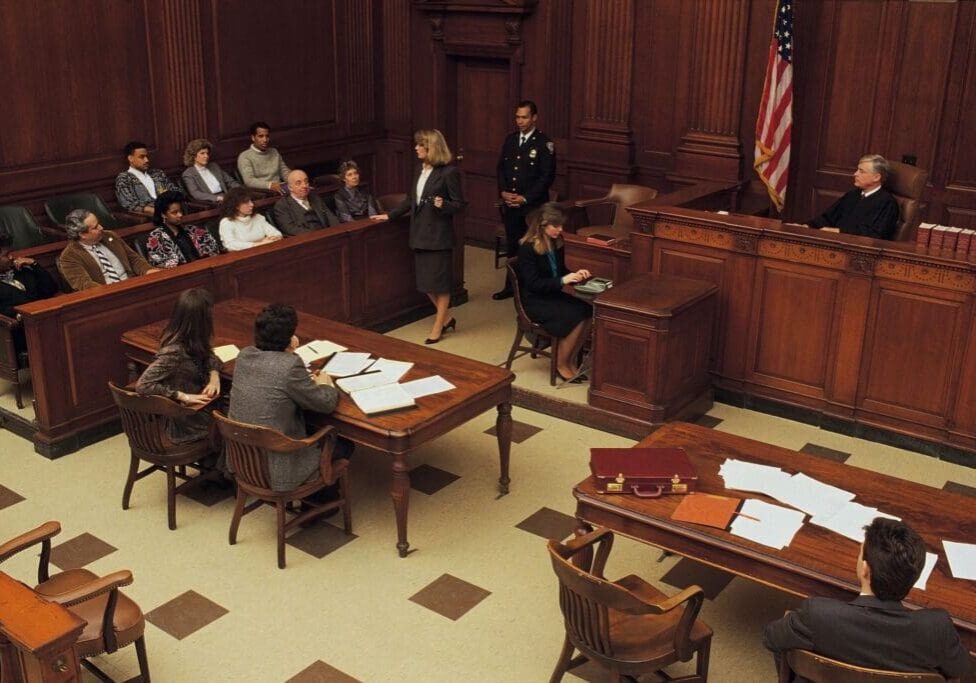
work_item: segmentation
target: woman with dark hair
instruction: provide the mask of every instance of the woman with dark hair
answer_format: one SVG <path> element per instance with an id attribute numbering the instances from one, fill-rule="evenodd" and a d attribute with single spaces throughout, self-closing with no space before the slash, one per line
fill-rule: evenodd
<path id="1" fill-rule="evenodd" d="M 219 246 L 209 231 L 199 226 L 182 224 L 183 213 L 182 204 L 185 198 L 180 192 L 166 192 L 159 195 L 154 202 L 153 224 L 157 226 L 149 233 L 146 245 L 147 259 L 152 266 L 159 268 L 173 268 L 202 258 L 219 255 L 220 250 Z"/>
<path id="2" fill-rule="evenodd" d="M 581 347 L 588 337 L 592 308 L 587 302 L 562 291 L 563 285 L 579 283 L 590 277 L 590 271 L 582 269 L 570 273 L 566 267 L 561 233 L 566 222 L 566 215 L 557 203 L 551 202 L 543 206 L 537 221 L 533 222 L 520 242 L 516 269 L 520 287 L 522 303 L 530 319 L 539 324 L 550 334 L 559 339 L 556 362 L 557 371 L 563 380 L 576 383 L 586 380 L 585 376 L 580 374 L 577 359 Z"/>
<path id="3" fill-rule="evenodd" d="M 411 213 L 409 244 L 415 255 L 417 289 L 428 296 L 437 311 L 426 345 L 438 343 L 444 331 L 456 329 L 456 323 L 449 310 L 451 292 L 453 288 L 453 249 L 455 245 L 453 215 L 462 212 L 466 206 L 457 169 L 450 165 L 452 155 L 441 132 L 437 130 L 419 130 L 414 135 L 416 156 L 421 165 L 403 203 L 389 213 L 372 216 L 374 220 L 393 219 Z"/>
<path id="4" fill-rule="evenodd" d="M 139 378 L 136 387 L 137 393 L 144 395 L 161 395 L 191 407 L 206 404 L 220 393 L 219 369 L 222 363 L 212 351 L 213 321 L 212 317 L 213 299 L 209 292 L 201 287 L 182 291 L 176 302 L 171 318 L 160 339 L 160 347 L 154 359 Z M 184 419 L 171 422 L 169 435 L 174 444 L 198 440 L 207 436 L 210 422 L 209 414 L 202 411 Z"/>
<path id="5" fill-rule="evenodd" d="M 337 213 L 341 222 L 349 222 L 370 217 L 381 213 L 372 195 L 359 188 L 360 180 L 360 172 L 357 164 L 350 160 L 342 163 L 338 170 L 338 174 L 344 185 L 334 195 Z"/>
<path id="6" fill-rule="evenodd" d="M 272 226 L 263 215 L 254 211 L 254 204 L 250 189 L 243 187 L 237 187 L 228 192 L 222 205 L 219 232 L 224 248 L 228 251 L 238 251 L 280 240 L 283 234 Z"/>
<path id="7" fill-rule="evenodd" d="M 201 201 L 217 203 L 222 201 L 226 192 L 235 187 L 239 187 L 240 183 L 223 171 L 220 165 L 210 159 L 213 149 L 212 143 L 206 139 L 198 138 L 189 142 L 184 153 L 183 162 L 186 167 L 181 177 L 184 186 L 192 198 Z"/>

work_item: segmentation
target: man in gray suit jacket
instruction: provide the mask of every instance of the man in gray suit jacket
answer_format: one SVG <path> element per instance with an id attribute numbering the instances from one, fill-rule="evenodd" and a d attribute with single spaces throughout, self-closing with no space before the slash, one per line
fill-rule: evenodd
<path id="1" fill-rule="evenodd" d="M 903 672 L 937 672 L 949 678 L 962 678 L 970 669 L 970 657 L 963 647 L 947 612 L 940 609 L 909 610 L 900 601 L 909 593 L 924 567 L 925 545 L 919 535 L 903 522 L 877 517 L 866 529 L 856 567 L 862 594 L 850 603 L 824 598 L 808 598 L 795 610 L 765 628 L 764 643 L 779 659 L 784 650 L 804 649 L 854 665 Z"/>
<path id="2" fill-rule="evenodd" d="M 330 413 L 335 409 L 339 396 L 329 377 L 323 372 L 311 376 L 299 356 L 293 352 L 299 341 L 294 335 L 297 325 L 297 313 L 293 307 L 280 304 L 270 304 L 255 318 L 255 346 L 244 348 L 237 357 L 230 397 L 229 416 L 237 421 L 269 427 L 293 438 L 305 438 L 307 434 L 303 410 Z M 310 447 L 298 452 L 269 454 L 269 471 L 273 490 L 282 491 L 294 489 L 311 478 L 318 476 L 321 449 Z M 348 457 L 348 450 L 340 457 Z M 334 459 L 340 453 L 337 447 Z"/>
<path id="3" fill-rule="evenodd" d="M 330 226 L 339 225 L 339 219 L 325 204 L 319 196 L 311 194 L 308 175 L 303 171 L 297 169 L 290 172 L 287 177 L 289 195 L 276 202 L 273 210 L 276 227 L 282 232 L 289 235 L 297 235 Z"/>

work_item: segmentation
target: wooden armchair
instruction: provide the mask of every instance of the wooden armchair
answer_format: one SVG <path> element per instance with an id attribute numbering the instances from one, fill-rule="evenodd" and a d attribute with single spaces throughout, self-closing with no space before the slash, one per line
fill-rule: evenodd
<path id="1" fill-rule="evenodd" d="M 529 353 L 532 358 L 542 356 L 550 359 L 550 386 L 555 385 L 557 373 L 556 361 L 559 339 L 551 335 L 540 325 L 530 319 L 523 306 L 520 295 L 520 287 L 515 269 L 516 258 L 511 258 L 506 267 L 509 284 L 513 293 L 513 299 L 516 315 L 516 333 L 505 364 L 506 369 L 510 369 L 515 359 Z M 522 344 L 527 334 L 532 344 Z"/>
<path id="2" fill-rule="evenodd" d="M 782 658 L 779 673 L 779 683 L 789 683 L 793 678 L 794 673 L 805 678 L 812 683 L 904 683 L 911 681 L 918 683 L 946 683 L 946 679 L 938 673 L 908 673 L 887 671 L 850 665 L 806 650 L 788 650 Z M 949 679 L 949 683 L 958 682 L 959 679 Z"/>
<path id="3" fill-rule="evenodd" d="M 215 439 L 209 438 L 187 443 L 175 444 L 170 440 L 167 431 L 171 420 L 197 415 L 197 412 L 162 396 L 142 396 L 109 382 L 108 385 L 119 411 L 124 431 L 129 441 L 131 454 L 129 470 L 123 493 L 122 504 L 123 511 L 128 509 L 134 483 L 156 471 L 164 471 L 167 478 L 167 496 L 168 526 L 170 530 L 176 530 L 175 498 L 177 494 L 206 480 L 217 479 L 222 476 L 220 472 L 199 462 L 215 450 Z M 195 468 L 201 473 L 197 476 L 190 477 L 186 472 L 187 466 Z M 140 461 L 147 461 L 151 465 L 139 472 Z M 177 477 L 184 481 L 180 484 L 176 484 Z"/>
<path id="4" fill-rule="evenodd" d="M 133 582 L 131 571 L 123 570 L 101 577 L 84 568 L 72 569 L 50 576 L 49 565 L 52 538 L 61 532 L 61 525 L 55 521 L 51 521 L 0 545 L 0 563 L 19 552 L 40 544 L 41 548 L 35 592 L 48 600 L 62 605 L 87 623 L 75 645 L 75 651 L 84 666 L 101 680 L 112 681 L 87 659 L 97 655 L 113 653 L 131 643 L 135 644 L 142 682 L 149 683 L 150 678 L 144 638 L 145 620 L 140 607 L 118 589 Z"/>
<path id="5" fill-rule="evenodd" d="M 548 544 L 551 561 L 560 583 L 560 604 L 565 623 L 566 639 L 550 683 L 558 683 L 569 669 L 589 659 L 611 671 L 618 681 L 623 676 L 635 677 L 658 670 L 677 661 L 688 661 L 697 654 L 696 675 L 669 680 L 690 682 L 707 681 L 709 651 L 712 631 L 703 621 L 697 619 L 704 597 L 702 589 L 695 585 L 670 598 L 633 574 L 612 582 L 602 576 L 612 545 L 613 533 L 606 529 L 598 529 L 565 544 L 551 539 Z M 580 656 L 572 658 L 574 650 L 579 650 Z M 593 545 L 598 546 L 593 559 Z"/>
<path id="6" fill-rule="evenodd" d="M 658 193 L 656 189 L 644 186 L 614 183 L 604 197 L 586 200 L 580 200 L 573 202 L 571 206 L 576 209 L 585 209 L 589 207 L 600 205 L 610 205 L 610 226 L 602 225 L 580 228 L 575 232 L 580 236 L 585 237 L 595 234 L 609 234 L 619 240 L 627 239 L 634 226 L 633 218 L 626 208 L 655 198 Z M 585 225 L 592 225 L 589 221 Z"/>
<path id="7" fill-rule="evenodd" d="M 348 459 L 341 459 L 334 462 L 331 458 L 337 435 L 332 427 L 325 427 L 304 439 L 293 439 L 267 427 L 247 424 L 230 419 L 216 410 L 213 415 L 223 439 L 229 467 L 237 482 L 236 504 L 229 532 L 229 544 L 236 544 L 238 528 L 242 517 L 265 504 L 274 505 L 277 515 L 277 562 L 279 568 L 285 568 L 285 537 L 288 532 L 335 509 L 342 509 L 345 533 L 352 534 L 351 509 L 348 493 Z M 272 491 L 268 463 L 268 452 L 292 453 L 315 445 L 322 440 L 319 477 L 290 491 Z M 306 501 L 308 497 L 338 482 L 340 494 L 338 500 L 325 503 Z M 287 503 L 303 500 L 303 508 L 290 520 L 286 521 Z M 256 499 L 247 506 L 246 501 L 248 496 Z"/>
<path id="8" fill-rule="evenodd" d="M 22 324 L 19 318 L 11 318 L 0 314 L 0 378 L 13 383 L 17 409 L 24 409 L 22 390 L 24 383 L 21 382 L 22 371 L 29 370 L 29 361 L 26 351 L 18 352 L 14 336 L 23 334 Z"/>

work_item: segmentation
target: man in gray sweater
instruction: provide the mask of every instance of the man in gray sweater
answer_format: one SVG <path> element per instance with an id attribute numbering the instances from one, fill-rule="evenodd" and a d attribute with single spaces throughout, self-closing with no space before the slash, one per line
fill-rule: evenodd
<path id="1" fill-rule="evenodd" d="M 239 154 L 238 161 L 238 168 L 244 185 L 251 188 L 265 190 L 271 190 L 285 195 L 286 190 L 285 180 L 290 170 L 283 160 L 280 154 L 275 148 L 270 146 L 270 127 L 267 123 L 261 121 L 253 123 L 250 128 L 251 146 Z"/>

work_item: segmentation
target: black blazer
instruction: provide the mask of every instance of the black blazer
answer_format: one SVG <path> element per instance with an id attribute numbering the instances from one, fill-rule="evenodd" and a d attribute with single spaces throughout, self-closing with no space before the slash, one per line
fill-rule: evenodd
<path id="1" fill-rule="evenodd" d="M 307 212 L 292 196 L 284 196 L 274 204 L 273 211 L 276 227 L 283 233 L 289 235 L 297 235 L 326 227 L 338 225 L 340 220 L 328 207 L 320 196 L 310 193 L 307 198 L 311 209 Z"/>
<path id="2" fill-rule="evenodd" d="M 412 249 L 433 250 L 441 250 L 452 249 L 455 245 L 452 216 L 463 211 L 468 203 L 464 199 L 457 169 L 452 166 L 439 166 L 433 168 L 427 180 L 420 198 L 416 198 L 416 187 L 420 174 L 419 167 L 407 192 L 407 198 L 403 203 L 388 213 L 389 218 L 393 219 L 409 213 L 411 217 L 409 245 Z M 434 196 L 441 196 L 444 200 L 443 207 L 439 209 L 433 205 Z"/>

